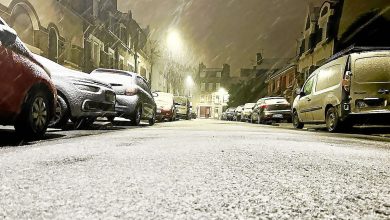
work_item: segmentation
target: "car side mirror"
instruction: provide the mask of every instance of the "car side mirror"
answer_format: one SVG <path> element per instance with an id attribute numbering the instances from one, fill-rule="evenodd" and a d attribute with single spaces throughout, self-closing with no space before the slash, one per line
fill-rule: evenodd
<path id="1" fill-rule="evenodd" d="M 3 25 L 1 26 L 0 27 L 0 39 L 1 43 L 5 46 L 9 46 L 15 43 L 17 38 L 17 34 L 16 34 L 15 30 L 7 26 Z"/>

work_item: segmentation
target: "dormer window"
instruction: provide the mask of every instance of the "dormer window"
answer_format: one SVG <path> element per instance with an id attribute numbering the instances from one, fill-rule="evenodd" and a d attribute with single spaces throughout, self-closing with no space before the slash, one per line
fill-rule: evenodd
<path id="1" fill-rule="evenodd" d="M 323 16 L 327 15 L 328 11 L 329 11 L 328 7 L 324 7 L 321 13 L 321 17 L 325 17 Z"/>

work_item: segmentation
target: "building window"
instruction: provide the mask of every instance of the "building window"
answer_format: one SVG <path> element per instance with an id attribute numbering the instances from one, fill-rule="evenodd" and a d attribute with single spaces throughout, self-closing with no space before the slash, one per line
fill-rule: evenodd
<path id="1" fill-rule="evenodd" d="M 216 91 L 219 91 L 221 87 L 220 83 L 216 83 Z"/>
<path id="2" fill-rule="evenodd" d="M 205 78 L 206 74 L 205 70 L 204 72 L 203 70 L 201 73 L 200 71 L 200 76 L 201 78 Z"/>
<path id="3" fill-rule="evenodd" d="M 58 35 L 56 30 L 54 29 L 56 28 L 50 28 L 49 33 L 49 49 L 48 58 L 51 60 L 55 62 L 58 62 Z"/>
<path id="4" fill-rule="evenodd" d="M 91 58 L 96 68 L 100 66 L 100 54 L 104 47 L 104 44 L 98 39 L 95 36 L 91 35 L 90 34 L 91 50 Z"/>
<path id="5" fill-rule="evenodd" d="M 205 83 L 201 83 L 201 90 L 203 93 L 206 89 L 205 86 L 206 88 L 206 84 Z"/>
<path id="6" fill-rule="evenodd" d="M 208 89 L 210 92 L 213 91 L 214 88 L 214 84 L 213 83 L 209 83 L 208 85 Z"/>
<path id="7" fill-rule="evenodd" d="M 109 68 L 114 69 L 115 63 L 115 54 L 114 50 L 113 50 L 110 48 L 108 48 L 108 60 L 109 58 L 108 62 L 109 60 L 108 66 Z"/>
<path id="8" fill-rule="evenodd" d="M 120 56 L 119 55 L 119 60 L 118 67 L 120 70 L 124 70 L 124 57 Z"/>
<path id="9" fill-rule="evenodd" d="M 128 71 L 133 72 L 134 72 L 134 67 L 129 60 L 127 63 Z"/>
<path id="10" fill-rule="evenodd" d="M 127 36 L 126 38 L 127 33 L 126 28 L 121 22 L 119 32 L 119 36 L 122 42 L 126 45 L 128 44 L 127 41 Z"/>
<path id="11" fill-rule="evenodd" d="M 221 72 L 217 72 L 216 75 L 217 78 L 221 78 L 221 74 L 223 74 Z"/>
<path id="12" fill-rule="evenodd" d="M 324 7 L 321 13 L 321 17 L 323 17 L 327 14 L 329 9 L 327 8 L 329 7 Z"/>

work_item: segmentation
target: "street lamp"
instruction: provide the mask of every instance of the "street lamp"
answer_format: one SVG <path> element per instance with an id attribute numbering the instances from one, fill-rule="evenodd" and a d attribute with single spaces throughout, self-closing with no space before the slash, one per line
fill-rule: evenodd
<path id="1" fill-rule="evenodd" d="M 167 47 L 171 54 L 176 55 L 177 55 L 182 51 L 183 47 L 183 43 L 182 38 L 180 34 L 177 30 L 173 29 L 170 29 L 167 36 Z"/>

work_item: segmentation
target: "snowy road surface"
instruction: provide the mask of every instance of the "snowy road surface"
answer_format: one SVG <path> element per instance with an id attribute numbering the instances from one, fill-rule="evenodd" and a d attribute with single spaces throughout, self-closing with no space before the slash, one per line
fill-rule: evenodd
<path id="1" fill-rule="evenodd" d="M 361 218 L 390 219 L 390 147 L 388 142 L 378 142 L 322 133 L 299 131 L 240 123 L 204 120 L 158 124 L 153 127 L 117 130 L 94 135 L 45 141 L 19 147 L 0 147 L 0 219 L 33 219 L 50 218 L 69 219 L 126 218 L 149 219 L 217 218 L 221 219 L 248 218 L 304 219 L 321 218 Z"/>

